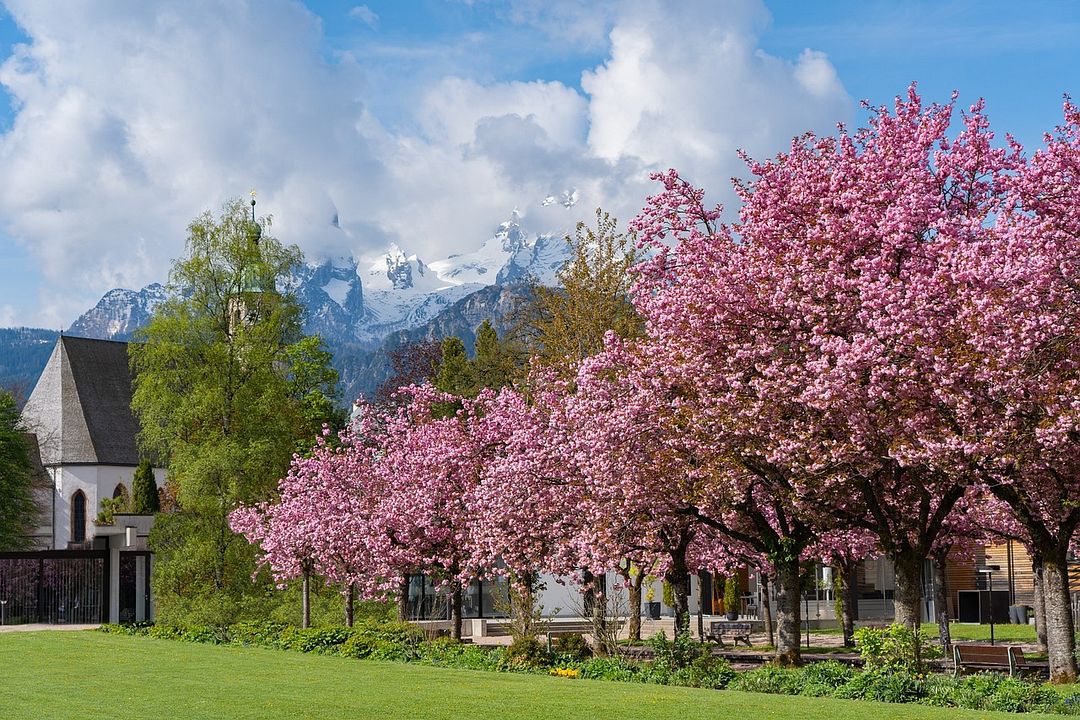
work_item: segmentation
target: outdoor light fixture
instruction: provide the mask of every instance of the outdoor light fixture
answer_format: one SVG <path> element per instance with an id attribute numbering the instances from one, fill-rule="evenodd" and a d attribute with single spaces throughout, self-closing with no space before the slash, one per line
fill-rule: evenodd
<path id="1" fill-rule="evenodd" d="M 988 584 L 989 602 L 990 632 L 990 645 L 995 645 L 994 624 L 993 587 L 992 588 L 993 577 L 993 573 L 1000 570 L 1000 565 L 988 565 L 983 568 L 976 568 L 977 573 L 986 575 Z"/>

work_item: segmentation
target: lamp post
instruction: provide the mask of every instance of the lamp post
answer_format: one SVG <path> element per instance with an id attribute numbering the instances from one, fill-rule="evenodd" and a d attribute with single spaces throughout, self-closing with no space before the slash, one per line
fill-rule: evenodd
<path id="1" fill-rule="evenodd" d="M 976 569 L 976 572 L 985 575 L 987 579 L 989 600 L 990 634 L 990 645 L 995 645 L 994 624 L 993 584 L 993 572 L 1000 570 L 1000 565 L 988 565 L 983 568 Z"/>

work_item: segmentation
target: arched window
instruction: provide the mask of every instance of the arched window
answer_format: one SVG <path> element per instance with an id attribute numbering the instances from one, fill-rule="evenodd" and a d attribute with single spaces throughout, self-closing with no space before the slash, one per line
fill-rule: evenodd
<path id="1" fill-rule="evenodd" d="M 112 495 L 112 499 L 122 499 L 126 502 L 129 498 L 129 494 L 127 489 L 122 483 L 118 483 Z"/>
<path id="2" fill-rule="evenodd" d="M 74 543 L 81 543 L 85 542 L 86 536 L 86 495 L 80 490 L 75 493 L 72 498 L 71 531 L 71 541 Z"/>

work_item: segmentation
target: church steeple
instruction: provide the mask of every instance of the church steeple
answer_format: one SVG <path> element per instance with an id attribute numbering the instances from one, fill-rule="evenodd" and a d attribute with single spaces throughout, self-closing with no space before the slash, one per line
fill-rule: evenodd
<path id="1" fill-rule="evenodd" d="M 256 202 L 254 189 L 251 193 L 251 217 L 247 224 L 246 233 L 249 245 L 250 256 L 250 263 L 244 268 L 242 290 L 243 294 L 270 292 L 274 289 L 268 281 L 263 265 L 259 245 L 262 233 L 262 228 L 256 217 L 255 210 Z"/>

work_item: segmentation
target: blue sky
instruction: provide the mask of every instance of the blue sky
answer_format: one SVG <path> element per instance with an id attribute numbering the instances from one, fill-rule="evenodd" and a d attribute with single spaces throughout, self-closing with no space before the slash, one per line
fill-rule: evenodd
<path id="1" fill-rule="evenodd" d="M 915 79 L 925 99 L 943 101 L 957 88 L 964 106 L 985 95 L 994 129 L 1032 146 L 1059 121 L 1062 93 L 1080 93 L 1080 4 L 1071 2 L 772 2 L 707 0 L 564 3 L 529 0 L 441 0 L 295 3 L 288 0 L 193 0 L 157 3 L 8 0 L 0 19 L 0 324 L 64 327 L 108 289 L 165 280 L 170 260 L 183 253 L 184 227 L 195 215 L 255 188 L 279 238 L 300 244 L 310 258 L 342 254 L 377 255 L 392 241 L 430 261 L 479 246 L 516 207 L 532 231 L 564 231 L 599 205 L 628 220 L 643 203 L 649 170 L 674 166 L 729 204 L 728 178 L 742 170 L 735 149 L 770 155 L 803 130 L 830 132 L 838 121 L 860 124 L 859 99 L 886 104 Z M 577 189 L 582 200 L 573 209 L 542 205 L 546 196 Z"/>

